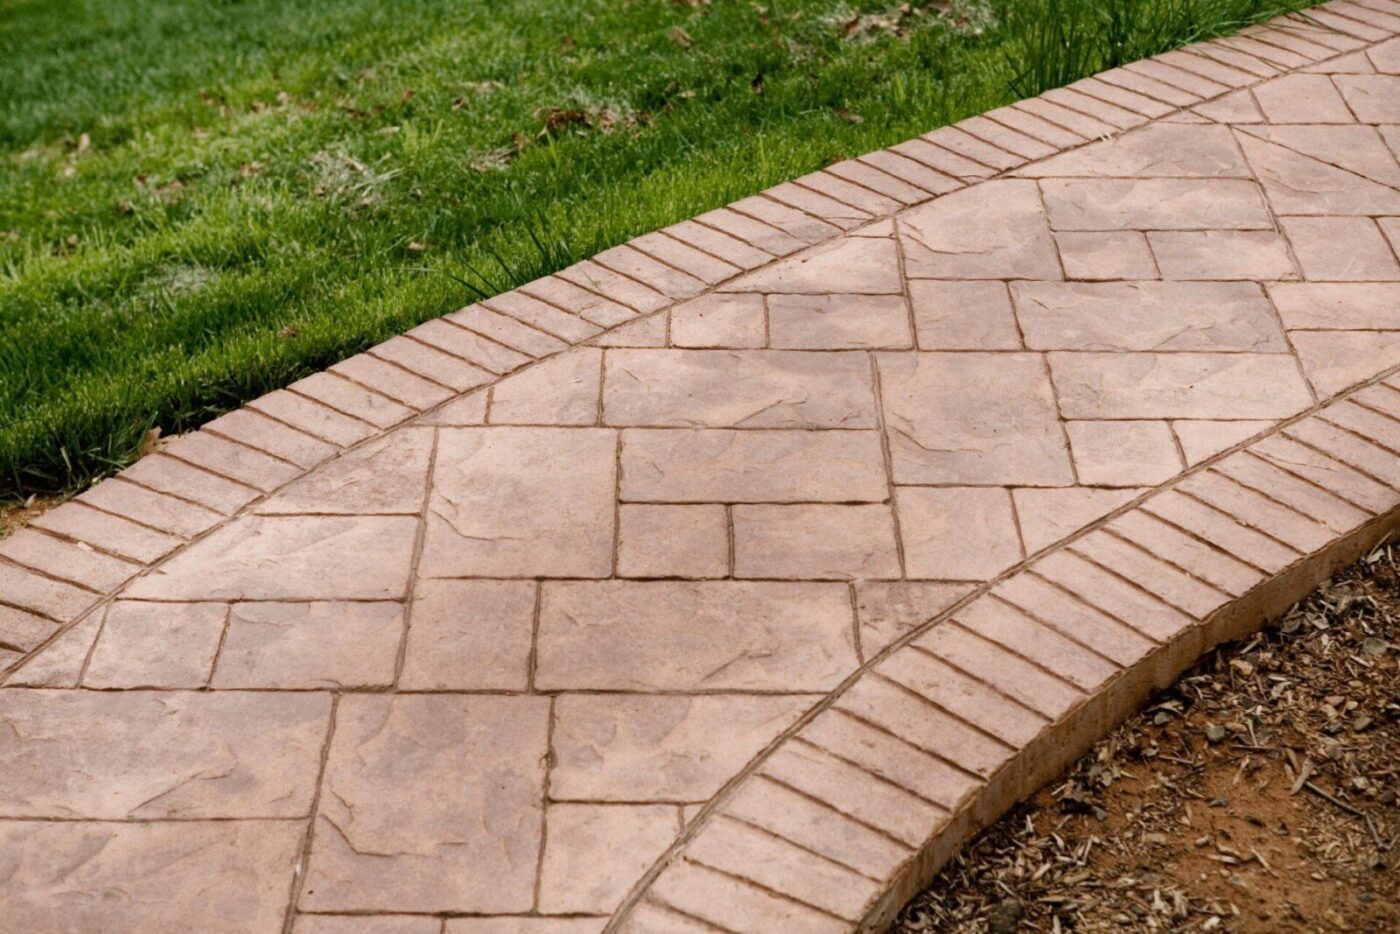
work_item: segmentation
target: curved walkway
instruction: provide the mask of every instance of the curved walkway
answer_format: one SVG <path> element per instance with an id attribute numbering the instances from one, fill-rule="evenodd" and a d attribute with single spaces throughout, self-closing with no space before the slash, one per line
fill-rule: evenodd
<path id="1" fill-rule="evenodd" d="M 1393 530 L 1400 512 L 1400 1 L 1342 1 L 1128 66 L 774 188 L 423 326 L 186 435 L 0 544 L 0 918 L 24 931 L 573 932 L 836 931 L 883 925 L 967 836 L 1039 784 L 1214 643 L 1247 632 Z"/>

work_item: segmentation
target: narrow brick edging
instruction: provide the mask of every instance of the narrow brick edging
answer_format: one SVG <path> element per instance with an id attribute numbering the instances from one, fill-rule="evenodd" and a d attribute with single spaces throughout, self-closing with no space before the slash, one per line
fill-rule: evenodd
<path id="1" fill-rule="evenodd" d="M 1201 463 L 1041 552 L 885 647 L 758 755 L 698 812 L 676 844 L 641 878 L 606 930 L 649 932 L 668 917 L 723 924 L 723 929 L 882 930 L 968 839 L 1050 779 L 1214 646 L 1255 632 L 1333 574 L 1400 530 L 1400 366 Z M 788 789 L 795 810 L 822 811 L 823 841 L 804 840 L 785 816 L 773 822 L 800 844 L 781 838 L 739 803 L 759 780 Z M 831 830 L 835 824 L 856 825 L 903 844 L 908 856 L 877 879 L 861 846 Z M 898 786 L 906 797 L 944 812 L 919 845 L 909 844 L 907 813 L 879 813 L 880 786 Z M 921 760 L 973 780 L 970 787 L 944 803 L 916 792 L 905 764 Z M 981 696 L 963 695 L 982 715 L 948 705 L 946 685 L 920 685 L 899 662 L 913 658 L 941 666 Z M 1095 682 L 1084 677 L 1084 660 L 1107 662 L 1112 651 L 1093 638 L 1110 628 L 1135 635 L 1147 648 Z M 802 889 L 784 865 L 800 867 L 815 855 L 833 866 L 855 867 L 839 894 Z M 761 861 L 732 838 L 711 845 L 706 836 L 720 821 L 770 832 L 774 843 Z M 946 728 L 955 721 L 967 737 L 997 737 L 1005 755 L 980 774 Z M 878 681 L 944 726 L 899 719 L 886 702 L 848 700 Z M 1255 484 L 1236 483 L 1254 510 L 1201 495 L 1204 480 L 1251 475 Z M 1029 575 L 1056 594 L 1054 608 L 1002 598 Z M 992 664 L 967 668 L 968 655 L 937 647 L 945 631 L 976 640 Z M 1012 724 L 998 725 L 999 711 L 1039 712 L 1045 726 L 1025 740 L 1011 737 Z M 794 742 L 831 763 L 827 770 L 772 766 Z M 823 898 L 847 899 L 864 884 L 868 894 L 859 913 L 842 913 Z M 863 732 L 903 751 L 896 760 L 854 737 Z M 748 895 L 715 886 L 722 877 L 751 884 Z M 1246 590 L 1222 583 L 1244 571 L 1255 580 Z M 1122 611 L 1117 599 L 1126 594 L 1147 612 Z M 1168 630 L 1141 620 L 1170 616 L 1180 624 Z M 1208 600 L 1193 611 L 1182 608 L 1185 593 Z M 1301 543 L 1325 530 L 1327 539 L 1314 550 Z M 1017 683 L 1031 670 L 1043 685 Z M 1143 522 L 1160 533 L 1157 542 L 1140 530 Z M 1036 658 L 1023 655 L 1017 645 L 1036 646 Z M 1104 555 L 1110 543 L 1120 558 Z"/>

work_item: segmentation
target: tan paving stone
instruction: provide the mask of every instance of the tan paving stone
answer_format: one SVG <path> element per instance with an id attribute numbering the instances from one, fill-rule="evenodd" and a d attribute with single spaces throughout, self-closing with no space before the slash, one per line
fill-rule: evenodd
<path id="1" fill-rule="evenodd" d="M 655 696 L 631 695 L 562 694 L 556 702 L 550 794 L 554 800 L 702 802 L 709 799 L 720 787 L 818 698 L 811 696 L 737 695 Z"/>
<path id="2" fill-rule="evenodd" d="M 1067 418 L 1135 419 L 1140 418 L 1283 418 L 1298 412 L 1312 402 L 1292 357 L 1281 354 L 1160 353 L 1055 353 L 1049 354 L 1049 363 L 1062 411 Z"/>
<path id="3" fill-rule="evenodd" d="M 308 910 L 506 913 L 531 909 L 540 841 L 549 699 L 538 697 L 423 695 L 352 695 L 341 698 L 324 779 L 324 788 L 300 907 Z"/>
<path id="4" fill-rule="evenodd" d="M 305 817 L 309 811 L 332 703 L 325 694 L 212 693 L 131 691 L 117 692 L 9 690 L 0 692 L 0 715 L 10 724 L 14 738 L 7 751 L 7 780 L 0 789 L 0 816 L 13 817 L 110 820 Z"/>
<path id="5" fill-rule="evenodd" d="M 1198 420 L 1177 420 L 1170 423 L 1183 450 L 1188 466 L 1192 466 L 1253 436 L 1272 426 L 1273 422 L 1266 420 L 1236 420 L 1220 421 Z"/>
<path id="6" fill-rule="evenodd" d="M 1342 126 L 1316 125 L 1262 126 L 1249 128 L 1250 134 L 1299 153 L 1350 171 L 1380 183 L 1393 186 L 1400 185 L 1400 167 L 1375 127 L 1354 125 Z"/>
<path id="7" fill-rule="evenodd" d="M 1143 635 L 1159 643 L 1169 643 L 1192 624 L 1192 619 L 1179 609 L 1068 550 L 1060 550 L 1046 556 L 1036 563 L 1033 570 L 1036 575 L 1056 585 L 1099 610 L 1109 613 Z"/>
<path id="8" fill-rule="evenodd" d="M 905 251 L 905 272 L 911 278 L 997 279 L 1004 278 L 1061 279 L 1062 273 L 1035 182 L 1024 180 L 994 180 L 946 196 L 902 216 L 899 224 Z"/>
<path id="9" fill-rule="evenodd" d="M 537 586 L 533 581 L 420 580 L 415 590 L 400 687 L 407 690 L 523 690 L 527 688 Z"/>
<path id="10" fill-rule="evenodd" d="M 851 237 L 834 240 L 735 279 L 723 285 L 724 291 L 797 294 L 853 293 L 868 294 L 898 294 L 901 288 L 894 241 L 888 239 Z"/>
<path id="11" fill-rule="evenodd" d="M 1104 489 L 1075 486 L 1062 488 L 1019 488 L 1012 491 L 1019 526 L 1026 550 L 1032 553 L 1063 539 L 1122 505 L 1144 491 L 1140 488 Z"/>
<path id="12" fill-rule="evenodd" d="M 983 689 L 984 695 L 976 705 L 976 719 L 968 719 L 960 712 L 934 705 L 928 697 L 892 678 L 865 677 L 840 696 L 834 709 L 948 763 L 958 771 L 986 779 L 1005 763 L 1014 747 L 1000 737 L 1015 735 L 1026 737 L 1044 726 L 1043 718 L 1002 698 L 993 700 L 997 692 Z M 882 669 L 893 670 L 900 663 L 893 656 L 882 665 Z M 1019 732 L 1013 724 L 1024 725 L 1022 721 L 1036 725 Z M 939 682 L 940 686 L 949 683 L 946 673 Z M 916 652 L 907 647 L 900 655 Z M 830 748 L 820 739 L 817 744 Z"/>
<path id="13" fill-rule="evenodd" d="M 421 428 L 404 428 L 391 433 L 382 440 L 372 442 L 327 462 L 278 492 L 255 508 L 260 514 L 337 514 L 360 515 L 385 514 L 417 514 L 422 510 L 434 432 Z"/>
<path id="14" fill-rule="evenodd" d="M 752 269 L 770 262 L 776 254 L 755 246 L 729 233 L 692 221 L 681 222 L 664 229 L 665 234 L 708 253 L 742 269 Z"/>
<path id="15" fill-rule="evenodd" d="M 1262 83 L 1254 89 L 1254 94 L 1268 122 L 1272 124 L 1325 123 L 1348 124 L 1354 122 L 1351 113 L 1333 83 L 1325 75 L 1303 74 L 1287 74 Z"/>
<path id="16" fill-rule="evenodd" d="M 460 397 L 435 410 L 420 417 L 416 424 L 454 427 L 483 425 L 486 419 L 488 392 L 484 390 L 479 390 Z"/>
<path id="17" fill-rule="evenodd" d="M 300 821 L 187 821 L 175 823 L 31 822 L 0 820 L 0 848 L 4 853 L 5 885 L 0 886 L 0 911 L 7 927 L 17 931 L 65 931 L 77 934 L 173 934 L 195 930 L 212 934 L 273 934 L 282 930 L 288 884 L 299 856 L 303 830 Z"/>
<path id="18" fill-rule="evenodd" d="M 698 223 L 722 232 L 777 256 L 786 256 L 803 248 L 808 243 L 783 228 L 740 212 L 733 207 L 728 207 L 698 215 L 694 220 Z M 806 218 L 815 230 L 824 229 L 826 225 L 812 218 Z M 758 201 L 774 208 L 780 208 L 776 203 L 756 198 L 747 201 Z M 800 224 L 801 215 L 794 213 L 793 221 Z M 826 235 L 818 232 L 816 240 L 824 239 Z"/>
<path id="19" fill-rule="evenodd" d="M 4 538 L 4 554 L 9 560 L 52 576 L 100 592 L 107 592 L 115 589 L 140 570 L 140 566 L 96 551 L 84 545 L 75 544 L 30 528 L 21 528 Z"/>
<path id="20" fill-rule="evenodd" d="M 156 452 L 141 459 L 121 473 L 122 478 L 147 488 L 192 502 L 225 515 L 231 515 L 258 497 L 258 491 L 245 485 L 227 480 Z"/>
<path id="21" fill-rule="evenodd" d="M 672 864 L 652 886 L 651 895 L 663 904 L 672 906 L 690 917 L 704 919 L 726 931 L 751 925 L 754 930 L 810 932 L 814 934 L 835 934 L 848 930 L 849 922 L 820 912 L 787 898 L 774 895 L 758 887 L 688 861 Z"/>
<path id="22" fill-rule="evenodd" d="M 1400 193 L 1389 187 L 1246 134 L 1239 134 L 1238 138 L 1275 210 L 1281 214 L 1296 215 L 1347 215 L 1374 214 L 1400 211 Z"/>
<path id="23" fill-rule="evenodd" d="M 1069 179 L 1051 178 L 1040 182 L 1051 225 L 1055 230 L 1192 229 L 1269 229 L 1273 226 L 1256 186 L 1252 181 L 1229 179 Z"/>
<path id="24" fill-rule="evenodd" d="M 1063 177 L 1124 178 L 1175 177 L 1200 178 L 1248 178 L 1250 173 L 1233 142 L 1229 129 L 1222 126 L 1200 127 L 1161 123 L 1156 123 L 1049 158 L 1017 170 L 1016 175 L 1039 178 Z"/>
<path id="25" fill-rule="evenodd" d="M 1302 554 L 1308 554 L 1321 548 L 1335 536 L 1322 523 L 1277 503 L 1258 492 L 1243 486 L 1214 470 L 1209 470 L 1185 477 L 1176 487 L 1191 496 L 1232 516 Z"/>
<path id="26" fill-rule="evenodd" d="M 192 538 L 222 522 L 224 517 L 215 511 L 137 486 L 118 477 L 113 477 L 99 482 L 78 496 L 76 500 L 103 511 L 182 538 Z"/>
<path id="27" fill-rule="evenodd" d="M 302 468 L 310 468 L 336 453 L 336 448 L 325 440 L 270 418 L 249 407 L 228 413 L 208 423 L 202 431 L 231 439 L 291 462 Z"/>
<path id="28" fill-rule="evenodd" d="M 539 908 L 542 912 L 604 914 L 614 911 L 633 884 L 667 848 L 679 833 L 677 809 L 671 805 L 595 804 L 552 803 L 547 809 L 545 846 L 540 868 Z"/>
<path id="29" fill-rule="evenodd" d="M 1286 327 L 1294 329 L 1364 330 L 1387 329 L 1400 330 L 1400 284 L 1359 282 L 1330 284 L 1315 283 L 1279 284 L 1269 286 L 1268 291 Z"/>
<path id="30" fill-rule="evenodd" d="M 1247 592 L 1262 580 L 1261 572 L 1143 510 L 1133 510 L 1115 519 L 1106 527 L 1109 532 L 1178 567 L 1231 596 L 1239 596 Z"/>
<path id="31" fill-rule="evenodd" d="M 873 878 L 882 878 L 909 856 L 909 848 L 860 824 L 826 804 L 815 801 L 763 776 L 748 781 L 725 805 L 720 814 L 763 829 L 840 865 L 858 867 Z"/>
<path id="32" fill-rule="evenodd" d="M 1393 75 L 1341 75 L 1334 79 L 1347 103 L 1362 123 L 1381 124 L 1391 124 L 1400 123 L 1400 78 Z"/>
<path id="33" fill-rule="evenodd" d="M 730 550 L 728 522 L 725 508 L 719 504 L 689 505 L 626 504 L 619 507 L 618 575 L 624 577 L 722 578 L 728 575 Z"/>
<path id="34" fill-rule="evenodd" d="M 919 350 L 1014 350 L 1022 348 L 1021 339 L 1005 284 L 991 281 L 944 281 L 913 280 L 908 285 Z"/>
<path id="35" fill-rule="evenodd" d="M 575 315 L 599 327 L 612 327 L 631 319 L 636 314 L 633 309 L 578 285 L 558 275 L 552 275 L 537 279 L 520 287 L 520 292 Z"/>
<path id="36" fill-rule="evenodd" d="M 546 582 L 543 586 L 538 637 L 536 685 L 544 690 L 762 690 L 795 692 L 829 690 L 856 665 L 849 597 L 845 586 L 831 583 L 607 581 L 603 582 Z"/>
<path id="37" fill-rule="evenodd" d="M 318 402 L 338 412 L 383 429 L 399 423 L 412 415 L 413 410 L 388 397 L 329 371 L 322 371 L 288 385 L 288 391 Z"/>
<path id="38" fill-rule="evenodd" d="M 443 921 L 445 934 L 600 934 L 609 919 L 605 917 L 545 917 L 523 916 L 452 917 Z"/>
<path id="39" fill-rule="evenodd" d="M 0 604 L 0 639 L 7 645 L 22 652 L 28 652 L 37 648 L 56 633 L 61 624 L 49 619 L 42 618 L 27 611 Z M 9 581 L 13 580 L 4 566 L 0 566 L 0 580 Z"/>
<path id="40" fill-rule="evenodd" d="M 452 397 L 455 393 L 446 386 L 424 378 L 364 352 L 348 358 L 333 366 L 329 372 L 358 383 L 390 399 L 416 410 L 425 410 Z"/>
<path id="41" fill-rule="evenodd" d="M 1346 534 L 1370 518 L 1368 513 L 1325 490 L 1317 487 L 1258 458 L 1248 454 L 1226 458 L 1214 466 L 1213 470 L 1251 489 L 1262 493 L 1325 525 L 1336 534 Z M 1394 429 L 1400 432 L 1400 423 Z"/>
<path id="42" fill-rule="evenodd" d="M 1057 283 L 1017 282 L 1010 287 L 1018 318 L 1029 348 L 1048 350 L 1138 350 L 1142 351 L 1225 350 L 1282 353 L 1288 348 L 1265 294 L 1255 283 L 1117 282 L 1079 282 Z"/>
<path id="43" fill-rule="evenodd" d="M 1054 234 L 1066 276 L 1070 280 L 1148 280 L 1160 278 L 1156 264 L 1143 233 L 1136 231 L 1062 232 Z"/>
<path id="44" fill-rule="evenodd" d="M 879 502 L 887 498 L 887 482 L 878 433 L 858 431 L 822 432 L 707 429 L 703 430 L 630 429 L 622 432 L 621 493 L 623 501 L 690 502 Z"/>
<path id="45" fill-rule="evenodd" d="M 781 747 L 762 764 L 761 775 L 829 806 L 912 847 L 922 844 L 930 830 L 946 817 L 943 810 L 864 770 L 810 745 L 788 742 Z"/>
<path id="46" fill-rule="evenodd" d="M 1179 280 L 1236 280 L 1267 281 L 1299 279 L 1284 240 L 1277 233 L 1257 231 L 1150 231 L 1147 236 L 1163 278 Z"/>
<path id="47" fill-rule="evenodd" d="M 441 934 L 443 920 L 430 916 L 400 915 L 341 915 L 298 913 L 291 934 Z"/>
<path id="48" fill-rule="evenodd" d="M 1305 373 L 1319 393 L 1328 396 L 1368 379 L 1377 373 L 1400 362 L 1400 330 L 1394 331 L 1301 331 L 1292 333 L 1291 337 Z"/>
<path id="49" fill-rule="evenodd" d="M 798 735 L 798 741 L 836 756 L 897 786 L 942 809 L 952 809 L 977 783 L 976 777 L 948 761 L 935 757 L 884 729 L 874 726 L 839 708 L 832 708 L 813 719 Z"/>
<path id="50" fill-rule="evenodd" d="M 913 347 L 908 307 L 903 296 L 851 295 L 775 295 L 768 297 L 768 318 L 769 338 L 774 348 L 828 350 L 853 349 L 903 349 Z"/>
<path id="51" fill-rule="evenodd" d="M 492 374 L 457 357 L 441 351 L 429 345 L 401 335 L 367 350 L 368 355 L 387 361 L 456 391 L 460 393 L 482 385 L 492 380 Z"/>
<path id="52" fill-rule="evenodd" d="M 797 504 L 789 505 L 742 505 L 733 507 L 734 577 L 827 580 L 878 578 L 897 578 L 901 575 L 892 512 L 887 505 L 839 505 Z"/>
<path id="53" fill-rule="evenodd" d="M 181 539 L 94 509 L 79 501 L 72 501 L 37 517 L 31 522 L 32 526 L 50 531 L 79 543 L 116 555 L 129 561 L 148 563 L 163 557 L 182 543 Z"/>
<path id="54" fill-rule="evenodd" d="M 994 599 L 1013 607 L 1044 625 L 1124 667 L 1132 666 L 1146 656 L 1155 647 L 1148 638 L 1126 624 L 1102 612 L 1068 592 L 1033 574 L 1019 574 L 1008 578 L 991 590 Z"/>
<path id="55" fill-rule="evenodd" d="M 1332 491 L 1348 501 L 1374 514 L 1380 514 L 1400 502 L 1400 493 L 1382 484 L 1353 467 L 1285 435 L 1273 435 L 1250 446 L 1250 452 L 1274 465 Z"/>
<path id="56" fill-rule="evenodd" d="M 503 380 L 491 388 L 489 422 L 493 424 L 526 424 L 585 426 L 597 424 L 602 360 L 602 351 L 596 348 L 579 347 L 541 362 Z"/>
<path id="57" fill-rule="evenodd" d="M 883 401 L 896 483 L 1068 485 L 1073 482 L 1067 449 L 1042 359 L 1035 354 L 997 353 L 878 354 Z"/>
<path id="58" fill-rule="evenodd" d="M 396 602 L 317 602 L 313 603 L 241 603 L 230 607 L 229 624 L 210 684 L 217 689 L 263 689 L 366 688 L 387 687 L 393 680 L 396 657 L 403 632 L 402 609 Z M 107 633 L 113 621 L 109 615 Z"/>
<path id="59" fill-rule="evenodd" d="M 1142 507 L 1150 514 L 1210 543 L 1218 549 L 1271 575 L 1293 563 L 1300 556 L 1292 548 L 1240 523 L 1235 517 L 1201 501 L 1174 490 L 1153 498 Z"/>
<path id="60" fill-rule="evenodd" d="M 72 688 L 77 686 L 83 666 L 96 639 L 102 619 L 101 612 L 94 612 L 60 634 L 44 648 L 30 655 L 26 663 L 6 679 L 5 684 L 11 687 L 39 687 Z M 5 614 L 0 611 L 0 638 L 17 647 L 28 645 L 32 650 L 41 640 L 55 634 L 56 628 L 47 621 L 34 619 L 39 626 L 38 638 L 16 639 L 5 622 Z"/>
<path id="61" fill-rule="evenodd" d="M 99 688 L 144 688 L 191 689 L 203 687 L 208 681 L 225 628 L 229 608 L 219 603 L 167 604 L 118 601 L 108 607 L 100 636 L 92 653 L 83 682 L 85 686 Z"/>
<path id="62" fill-rule="evenodd" d="M 649 286 L 617 273 L 588 259 L 556 272 L 556 277 L 580 289 L 620 304 L 640 313 L 652 312 L 671 304 L 671 299 Z"/>
<path id="63" fill-rule="evenodd" d="M 917 701 L 906 710 L 917 718 L 921 709 L 919 701 L 933 705 L 927 715 L 934 742 L 942 731 L 952 740 L 962 740 L 941 748 L 937 745 L 929 746 L 932 751 L 981 774 L 996 767 L 1005 755 L 1004 745 L 1027 743 L 1044 728 L 1045 722 L 1042 717 L 965 671 L 922 649 L 906 648 L 890 656 L 877 669 L 876 682 L 882 686 L 875 696 L 900 696 L 888 693 L 893 688 L 908 694 L 900 703 L 907 705 L 911 699 Z M 981 733 L 969 733 L 970 728 Z"/>
<path id="64" fill-rule="evenodd" d="M 991 487 L 899 487 L 896 498 L 907 572 L 911 577 L 935 579 L 987 580 L 1019 561 L 1023 557 L 1009 491 Z"/>
<path id="65" fill-rule="evenodd" d="M 742 294 L 710 293 L 691 300 L 672 309 L 670 313 L 672 341 L 675 347 L 692 348 L 759 348 L 767 345 L 767 332 L 764 299 L 760 294 Z"/>
<path id="66" fill-rule="evenodd" d="M 863 656 L 868 660 L 890 643 L 933 618 L 973 589 L 973 584 L 923 581 L 860 581 L 855 584 L 857 614 L 860 625 L 860 639 Z"/>
<path id="67" fill-rule="evenodd" d="M 750 428 L 874 428 L 877 420 L 870 362 L 866 354 L 794 351 L 612 350 L 607 353 L 603 394 L 604 423 L 616 426 Z"/>
<path id="68" fill-rule="evenodd" d="M 844 224 L 838 225 L 836 219 L 824 220 L 827 215 L 810 215 L 777 199 L 769 191 L 731 203 L 729 209 L 769 225 L 807 243 L 817 243 L 836 235 L 841 229 L 845 229 Z"/>
<path id="69" fill-rule="evenodd" d="M 1194 108 L 1194 112 L 1211 120 L 1228 125 L 1249 125 L 1263 123 L 1263 117 L 1248 89 L 1243 89 L 1213 100 L 1205 102 Z M 1288 55 L 1289 53 L 1279 50 L 1279 55 Z"/>
<path id="70" fill-rule="evenodd" d="M 1121 671 L 1120 666 L 1097 654 L 1096 647 L 1084 645 L 1070 639 L 1026 614 L 1004 603 L 983 599 L 971 603 L 955 615 L 956 622 L 977 635 L 1034 660 L 1036 664 L 1086 692 L 1092 692 Z"/>
<path id="71" fill-rule="evenodd" d="M 1085 693 L 1068 681 L 1029 661 L 1003 646 L 979 634 L 969 626 L 955 625 L 936 626 L 914 643 L 922 650 L 927 651 L 987 685 L 1049 721 L 1053 721 L 1081 699 Z"/>
<path id="72" fill-rule="evenodd" d="M 612 571 L 616 435 L 610 430 L 582 428 L 494 427 L 440 431 L 420 573 L 428 577 L 477 576 L 516 577 L 543 576 L 605 577 Z"/>
<path id="73" fill-rule="evenodd" d="M 602 347 L 664 347 L 667 343 L 667 337 L 669 314 L 658 314 L 630 322 L 603 334 L 594 340 L 596 345 Z"/>
<path id="74" fill-rule="evenodd" d="M 404 593 L 418 520 L 413 517 L 385 516 L 249 516 L 222 527 L 132 584 L 125 593 L 134 598 L 165 600 L 241 599 L 246 600 L 367 598 L 371 599 L 400 598 Z"/>
<path id="75" fill-rule="evenodd" d="M 1128 487 L 1150 486 L 1166 481 L 1185 468 L 1172 433 L 1166 421 L 1070 421 L 1065 424 L 1080 483 L 1093 486 Z"/>
<path id="76" fill-rule="evenodd" d="M 161 448 L 164 453 L 264 491 L 272 490 L 301 474 L 298 466 L 248 446 L 223 439 L 208 431 L 195 431 L 175 438 Z"/>
<path id="77" fill-rule="evenodd" d="M 1128 580 L 1172 606 L 1181 609 L 1194 618 L 1203 619 L 1230 601 L 1231 595 L 1201 580 L 1113 534 L 1100 530 L 1075 541 L 1070 547 L 1076 555 L 1086 558 Z"/>

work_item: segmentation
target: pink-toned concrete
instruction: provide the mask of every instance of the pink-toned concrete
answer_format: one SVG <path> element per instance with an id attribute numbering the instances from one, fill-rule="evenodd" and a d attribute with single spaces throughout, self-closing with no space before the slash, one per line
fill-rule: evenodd
<path id="1" fill-rule="evenodd" d="M 28 931 L 522 932 L 838 931 L 880 926 L 968 835 L 1025 794 L 1213 643 L 1247 631 L 1395 527 L 1400 483 L 1400 2 L 1344 0 L 1114 71 L 793 181 L 425 325 L 183 437 L 0 543 L 0 926 Z"/>

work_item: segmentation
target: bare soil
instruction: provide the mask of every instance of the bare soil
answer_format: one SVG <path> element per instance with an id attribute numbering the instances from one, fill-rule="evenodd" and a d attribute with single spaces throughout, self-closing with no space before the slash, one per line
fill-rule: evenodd
<path id="1" fill-rule="evenodd" d="M 1400 932 L 1400 562 L 1400 546 L 1392 543 L 1341 573 L 1256 637 L 1218 649 L 1040 792 L 986 831 L 904 908 L 893 929 L 896 933 L 1033 931 Z"/>
<path id="2" fill-rule="evenodd" d="M 61 498 L 55 497 L 31 496 L 20 502 L 0 502 L 0 540 L 62 502 Z"/>

